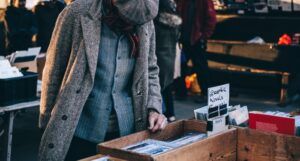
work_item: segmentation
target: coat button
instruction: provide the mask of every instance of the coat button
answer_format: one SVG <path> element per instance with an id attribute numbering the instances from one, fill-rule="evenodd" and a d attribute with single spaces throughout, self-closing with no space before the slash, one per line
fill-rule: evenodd
<path id="1" fill-rule="evenodd" d="M 48 146 L 48 148 L 53 149 L 54 148 L 54 144 L 53 143 L 49 143 Z"/>
<path id="2" fill-rule="evenodd" d="M 82 91 L 79 89 L 75 92 L 78 94 Z"/>
<path id="3" fill-rule="evenodd" d="M 142 118 L 138 118 L 137 121 L 137 122 L 141 122 L 142 120 Z"/>
<path id="4" fill-rule="evenodd" d="M 65 115 L 63 115 L 62 117 L 62 121 L 63 119 L 64 121 L 68 119 L 69 118 Z"/>
<path id="5" fill-rule="evenodd" d="M 142 93 L 142 91 L 137 91 L 137 95 L 141 95 Z"/>

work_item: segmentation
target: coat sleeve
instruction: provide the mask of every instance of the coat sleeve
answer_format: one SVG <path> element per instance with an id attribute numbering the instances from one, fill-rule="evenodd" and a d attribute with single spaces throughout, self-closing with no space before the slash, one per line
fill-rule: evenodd
<path id="1" fill-rule="evenodd" d="M 159 82 L 159 68 L 157 64 L 157 59 L 155 51 L 156 51 L 156 44 L 155 32 L 153 32 L 151 37 L 150 40 L 150 50 L 148 58 L 148 70 L 149 74 L 148 77 L 149 81 L 148 88 L 149 89 L 148 98 L 147 108 L 150 110 L 154 110 L 160 113 L 162 113 L 162 105 L 161 88 Z M 154 31 L 154 26 L 153 29 Z"/>
<path id="2" fill-rule="evenodd" d="M 206 0 L 205 2 L 204 0 L 205 8 L 207 8 L 206 11 L 205 15 L 206 15 L 205 19 L 205 23 L 204 27 L 203 36 L 204 39 L 207 39 L 211 37 L 215 28 L 217 22 L 216 17 L 216 12 L 214 8 L 214 5 L 212 0 Z"/>
<path id="3" fill-rule="evenodd" d="M 157 16 L 158 12 L 158 10 L 159 0 L 115 0 L 113 5 L 117 7 L 121 17 L 122 17 L 126 20 L 135 25 L 141 25 L 152 20 Z"/>
<path id="4" fill-rule="evenodd" d="M 52 109 L 59 94 L 59 90 L 62 82 L 67 65 L 71 49 L 72 39 L 72 32 L 74 17 L 71 12 L 70 8 L 66 8 L 66 9 L 62 11 L 57 20 L 56 25 L 54 29 L 49 47 L 47 52 L 46 59 L 45 67 L 43 73 L 42 88 L 40 109 L 39 126 L 41 128 L 45 128 L 51 116 Z"/>

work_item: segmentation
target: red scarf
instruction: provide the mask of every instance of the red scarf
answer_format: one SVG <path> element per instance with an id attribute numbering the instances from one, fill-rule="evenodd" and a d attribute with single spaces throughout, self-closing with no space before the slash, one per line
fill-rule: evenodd
<path id="1" fill-rule="evenodd" d="M 103 7 L 108 10 L 108 13 L 102 17 L 102 21 L 107 25 L 114 31 L 120 32 L 126 34 L 126 35 L 129 39 L 131 43 L 131 55 L 132 57 L 136 57 L 138 56 L 139 46 L 139 39 L 136 33 L 136 26 L 135 26 L 131 24 L 123 18 L 121 16 L 119 13 L 118 9 L 115 7 L 112 0 L 103 0 Z"/>

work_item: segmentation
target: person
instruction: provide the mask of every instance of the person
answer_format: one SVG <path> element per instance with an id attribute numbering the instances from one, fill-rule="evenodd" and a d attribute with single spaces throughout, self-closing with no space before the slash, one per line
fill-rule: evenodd
<path id="1" fill-rule="evenodd" d="M 65 8 L 58 18 L 47 53 L 46 63 L 43 75 L 39 127 L 45 130 L 41 140 L 39 151 L 38 160 L 42 161 L 49 160 L 53 161 L 76 160 L 96 154 L 96 144 L 111 139 L 147 129 L 154 132 L 164 129 L 168 121 L 162 113 L 162 102 L 158 75 L 159 71 L 156 60 L 155 47 L 155 32 L 152 20 L 158 13 L 158 0 L 145 1 L 141 0 L 76 0 Z"/>
<path id="2" fill-rule="evenodd" d="M 173 102 L 172 85 L 174 77 L 175 58 L 176 54 L 176 46 L 178 38 L 178 29 L 182 21 L 180 17 L 176 15 L 176 3 L 172 0 L 161 0 L 159 6 L 159 13 L 157 17 L 154 22 L 155 22 L 156 36 L 157 34 L 156 45 L 156 52 L 157 56 L 158 64 L 160 71 L 159 75 L 162 92 L 163 100 L 166 109 L 164 113 L 167 118 L 169 122 L 175 121 L 174 104 Z"/>
<path id="3" fill-rule="evenodd" d="M 37 46 L 40 46 L 41 48 L 41 52 L 46 52 L 50 42 L 51 37 L 55 24 L 57 18 L 61 11 L 64 9 L 65 5 L 62 3 L 56 0 L 52 0 L 48 1 L 41 1 L 35 6 L 34 11 L 35 16 L 36 16 L 38 28 L 39 29 L 38 32 L 36 42 Z"/>
<path id="4" fill-rule="evenodd" d="M 7 7 L 5 14 L 5 27 L 7 43 L 7 49 L 8 54 L 20 50 L 27 50 L 28 48 L 33 46 L 33 40 L 32 42 L 33 37 L 37 32 L 38 31 L 34 14 L 30 11 L 25 8 L 26 0 L 13 0 L 12 3 L 14 5 Z"/>
<path id="5" fill-rule="evenodd" d="M 180 42 L 182 43 L 183 47 L 183 52 L 185 55 L 185 59 L 187 60 L 191 59 L 193 64 L 193 69 L 197 75 L 197 79 L 199 83 L 201 88 L 202 96 L 197 99 L 197 101 L 203 102 L 205 97 L 207 94 L 208 87 L 210 87 L 210 74 L 207 59 L 205 55 L 206 53 L 206 47 L 207 39 L 210 38 L 213 33 L 216 23 L 216 14 L 212 0 L 178 0 L 178 11 L 183 20 L 183 25 L 182 25 Z M 185 61 L 182 67 L 182 76 L 180 79 L 181 81 L 179 91 L 177 91 L 177 96 L 185 97 L 187 93 L 184 81 L 185 77 L 188 73 L 187 66 L 188 61 Z"/>

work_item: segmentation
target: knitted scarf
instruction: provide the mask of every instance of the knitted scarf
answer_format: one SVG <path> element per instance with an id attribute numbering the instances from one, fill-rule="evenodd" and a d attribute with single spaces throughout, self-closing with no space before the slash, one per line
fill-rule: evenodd
<path id="1" fill-rule="evenodd" d="M 106 11 L 107 9 L 107 13 L 102 17 L 102 21 L 112 30 L 118 32 L 120 32 L 124 34 L 129 38 L 131 45 L 131 57 L 136 57 L 138 56 L 139 46 L 139 39 L 136 33 L 136 26 L 133 25 L 120 16 L 118 9 L 115 7 L 112 0 L 103 0 L 103 6 Z"/>

